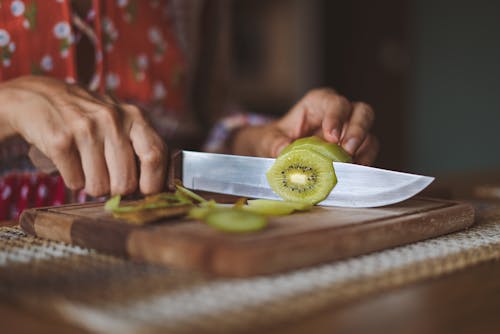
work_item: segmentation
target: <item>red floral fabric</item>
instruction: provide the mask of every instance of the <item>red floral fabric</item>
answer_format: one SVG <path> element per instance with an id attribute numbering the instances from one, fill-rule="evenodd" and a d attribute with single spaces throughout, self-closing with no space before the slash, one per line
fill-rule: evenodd
<path id="1" fill-rule="evenodd" d="M 102 92 L 107 91 L 115 94 L 122 99 L 145 102 L 154 102 L 163 104 L 168 112 L 182 112 L 184 105 L 184 85 L 185 61 L 172 31 L 168 16 L 167 1 L 111 0 L 92 0 L 92 9 L 87 16 L 92 20 L 96 39 L 95 51 L 96 71 L 91 86 L 96 86 Z M 72 26 L 72 12 L 70 2 L 66 0 L 2 0 L 0 10 L 0 41 L 1 55 L 0 80 L 4 81 L 21 75 L 32 74 L 46 75 L 71 82 L 77 81 L 75 63 L 75 32 Z"/>
<path id="2" fill-rule="evenodd" d="M 104 92 L 111 93 L 123 100 L 151 106 L 153 110 L 174 118 L 185 111 L 185 82 L 186 62 L 172 28 L 167 0 L 92 0 L 91 9 L 85 17 L 79 17 L 90 29 L 94 39 L 95 61 L 95 72 L 88 87 Z M 70 0 L 0 0 L 0 80 L 4 81 L 23 75 L 45 75 L 70 82 L 78 82 L 75 54 L 79 31 L 74 24 L 74 13 Z M 60 204 L 66 201 L 64 185 L 60 177 L 44 175 L 33 171 L 4 171 L 0 178 L 0 220 L 17 217 L 25 207 Z M 169 133 L 159 133 L 167 138 Z M 169 126 L 165 126 L 163 130 L 168 131 Z"/>

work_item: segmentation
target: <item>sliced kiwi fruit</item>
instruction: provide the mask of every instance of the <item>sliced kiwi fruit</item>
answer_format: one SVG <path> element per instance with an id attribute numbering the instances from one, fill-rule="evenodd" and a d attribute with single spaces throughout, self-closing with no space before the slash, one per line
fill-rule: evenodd
<path id="1" fill-rule="evenodd" d="M 249 211 L 269 216 L 274 216 L 285 215 L 290 214 L 295 211 L 303 211 L 307 210 L 311 208 L 311 204 L 307 203 L 296 202 L 275 200 L 261 199 L 255 199 L 253 200 L 248 200 L 247 205 L 243 207 L 243 209 Z"/>
<path id="2" fill-rule="evenodd" d="M 280 156 L 285 154 L 295 149 L 306 149 L 314 151 L 323 155 L 335 162 L 351 162 L 352 160 L 351 156 L 340 146 L 333 143 L 329 143 L 322 139 L 316 136 L 307 137 L 298 139 L 293 142 L 282 150 Z"/>
<path id="3" fill-rule="evenodd" d="M 210 226 L 222 231 L 226 232 L 239 233 L 252 232 L 260 230 L 267 226 L 268 221 L 266 217 L 262 215 L 246 211 L 236 208 L 226 208 L 224 209 L 220 208 L 218 209 L 214 209 L 204 216 L 203 220 Z"/>
<path id="4" fill-rule="evenodd" d="M 274 192 L 284 199 L 289 201 L 313 204 L 319 203 L 327 197 L 337 182 L 332 160 L 317 152 L 312 150 L 300 148 L 296 148 L 278 157 L 266 174 L 269 185 Z"/>

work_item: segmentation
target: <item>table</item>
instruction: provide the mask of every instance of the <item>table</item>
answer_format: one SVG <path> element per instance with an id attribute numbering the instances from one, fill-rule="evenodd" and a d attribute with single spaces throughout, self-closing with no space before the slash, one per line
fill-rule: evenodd
<path id="1" fill-rule="evenodd" d="M 455 270 L 436 277 L 430 277 L 380 291 L 373 291 L 345 300 L 338 300 L 324 305 L 313 312 L 296 317 L 292 316 L 264 327 L 250 326 L 239 332 L 252 333 L 372 333 L 500 333 L 500 256 L 492 256 L 490 259 Z M 89 329 L 53 313 L 41 310 L 37 312 L 11 300 L 1 299 L 0 304 L 0 318 L 6 326 L 7 332 L 68 333 L 86 333 Z M 430 190 L 430 195 L 447 193 L 457 197 L 456 188 L 451 191 L 448 182 L 453 185 L 453 180 L 440 183 Z M 459 196 L 474 197 L 473 177 L 468 177 L 469 185 L 460 184 Z M 496 199 L 475 200 L 479 203 L 495 203 Z M 497 248 L 490 247 L 492 252 L 499 252 Z M 13 222 L 4 222 L 3 225 L 13 225 Z M 497 219 L 495 215 L 487 219 Z M 266 312 L 266 308 L 262 308 L 262 312 Z"/>
<path id="2" fill-rule="evenodd" d="M 500 278 L 500 261 L 490 261 L 447 276 L 414 284 L 388 292 L 370 296 L 344 304 L 331 306 L 323 311 L 300 320 L 281 324 L 261 333 L 289 334 L 310 333 L 382 333 L 386 334 L 395 333 L 498 333 L 500 329 Z M 22 332 L 51 333 L 88 333 L 85 329 L 69 323 L 62 319 L 48 316 L 43 317 L 3 301 L 0 305 L 0 318 L 6 333 Z"/>

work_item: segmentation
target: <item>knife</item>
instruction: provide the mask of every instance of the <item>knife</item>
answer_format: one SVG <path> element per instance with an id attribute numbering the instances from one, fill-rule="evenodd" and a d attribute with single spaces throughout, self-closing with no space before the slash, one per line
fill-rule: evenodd
<path id="1" fill-rule="evenodd" d="M 192 189 L 252 198 L 279 199 L 281 198 L 271 190 L 267 181 L 266 173 L 276 159 L 187 151 L 177 151 L 171 156 L 169 172 L 169 185 L 171 189 L 175 188 L 174 181 L 180 179 L 185 187 Z M 428 186 L 435 179 L 432 177 L 405 173 L 364 166 L 350 163 L 333 162 L 334 167 L 338 182 L 327 198 L 318 205 L 349 207 L 377 207 L 397 203 L 412 197 Z M 32 145 L 29 155 L 34 164 L 47 173 L 58 171 L 51 161 Z"/>
<path id="2" fill-rule="evenodd" d="M 187 151 L 180 151 L 181 157 L 175 158 L 171 170 L 177 170 L 175 177 L 181 179 L 184 186 L 191 189 L 253 198 L 280 199 L 271 189 L 266 178 L 266 173 L 276 159 Z M 350 163 L 333 162 L 334 167 L 338 182 L 326 199 L 318 205 L 349 207 L 377 207 L 396 203 L 407 199 L 417 194 L 429 185 L 435 179 L 432 177 L 405 173 L 364 166 Z"/>

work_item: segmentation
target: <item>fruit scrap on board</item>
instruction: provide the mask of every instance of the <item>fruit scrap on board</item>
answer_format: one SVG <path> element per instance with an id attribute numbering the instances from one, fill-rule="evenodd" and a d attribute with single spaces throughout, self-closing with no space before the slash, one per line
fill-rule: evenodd
<path id="1" fill-rule="evenodd" d="M 268 223 L 268 216 L 288 215 L 295 211 L 303 211 L 311 209 L 311 205 L 300 203 L 275 200 L 260 199 L 248 200 L 241 198 L 235 202 L 232 206 L 223 205 L 212 202 L 201 203 L 199 206 L 192 208 L 189 212 L 188 217 L 203 221 L 208 225 L 225 232 L 237 233 L 258 231 L 266 227 Z"/>
<path id="2" fill-rule="evenodd" d="M 104 205 L 105 210 L 111 211 L 115 218 L 119 218 L 131 223 L 140 225 L 152 222 L 162 218 L 169 218 L 182 216 L 187 214 L 192 207 L 197 203 L 209 202 L 197 194 L 183 187 L 178 185 L 175 193 L 164 193 L 148 196 L 141 200 L 127 202 L 126 205 L 120 205 L 121 199 L 120 195 L 113 196 Z"/>
<path id="3" fill-rule="evenodd" d="M 161 218 L 165 218 L 178 217 L 186 214 L 193 205 L 191 201 L 187 201 L 185 197 L 172 193 L 163 193 L 151 196 L 148 196 L 141 200 L 127 202 L 126 205 L 120 206 L 121 196 L 119 195 L 114 196 L 107 201 L 104 207 L 106 211 L 111 211 L 114 217 L 117 218 L 122 219 L 130 223 L 141 225 L 155 221 Z"/>

